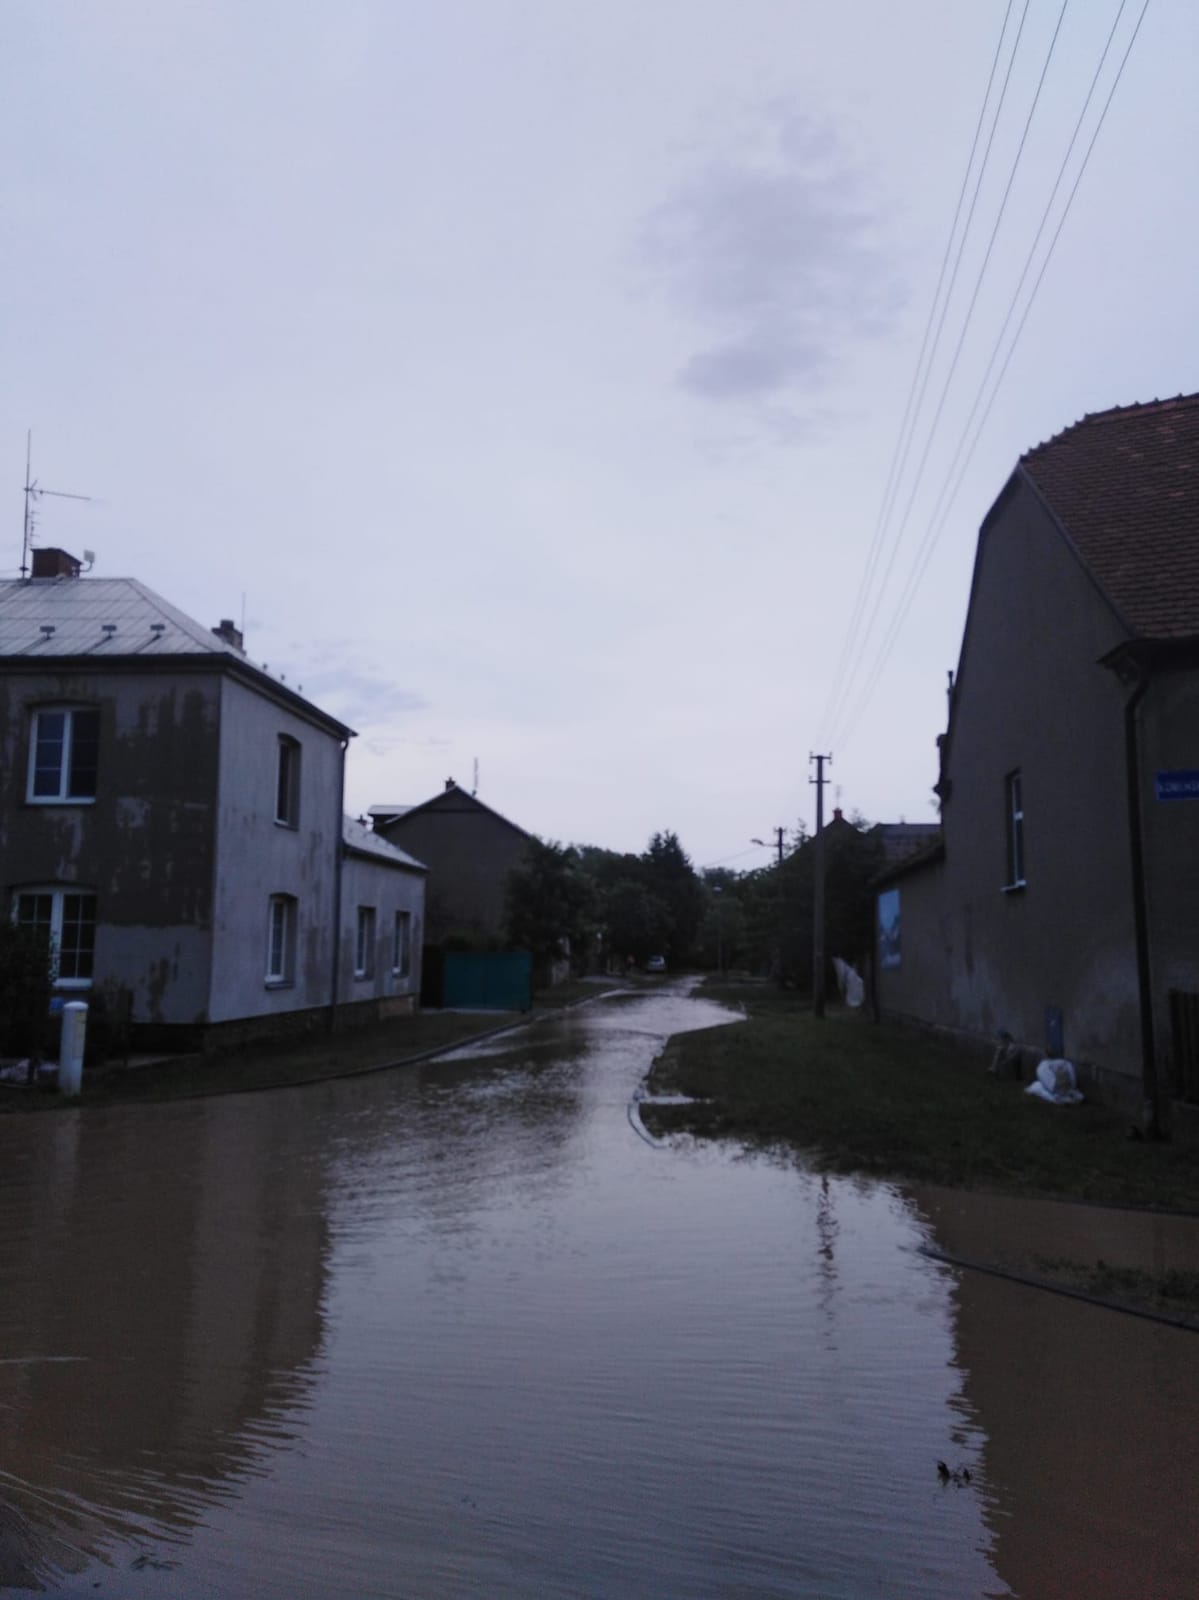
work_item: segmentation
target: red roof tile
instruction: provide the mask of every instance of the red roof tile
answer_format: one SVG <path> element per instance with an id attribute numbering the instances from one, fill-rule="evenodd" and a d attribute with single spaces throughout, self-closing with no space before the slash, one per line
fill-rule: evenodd
<path id="1" fill-rule="evenodd" d="M 1020 463 L 1057 516 L 1088 569 L 1134 634 L 1151 638 L 1176 638 L 1199 634 L 1199 394 L 1094 413 L 1027 453 Z"/>

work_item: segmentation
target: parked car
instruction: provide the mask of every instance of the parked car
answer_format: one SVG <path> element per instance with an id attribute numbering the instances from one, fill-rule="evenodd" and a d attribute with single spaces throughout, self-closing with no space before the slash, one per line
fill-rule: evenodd
<path id="1" fill-rule="evenodd" d="M 647 973 L 664 973 L 666 970 L 666 962 L 664 957 L 660 955 L 654 955 L 649 958 L 646 965 L 646 969 Z"/>

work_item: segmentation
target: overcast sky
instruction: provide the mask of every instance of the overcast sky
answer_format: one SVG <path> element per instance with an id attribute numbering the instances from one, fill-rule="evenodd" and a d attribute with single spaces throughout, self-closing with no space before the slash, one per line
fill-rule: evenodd
<path id="1" fill-rule="evenodd" d="M 1199 8 L 1190 0 L 1152 0 L 996 401 L 905 623 L 866 703 L 828 724 L 831 702 L 1007 0 L 327 0 L 8 0 L 0 88 L 6 180 L 0 461 L 6 461 L 4 575 L 19 566 L 26 427 L 41 484 L 95 495 L 94 504 L 42 500 L 38 541 L 96 553 L 95 575 L 138 577 L 201 622 L 244 616 L 248 652 L 353 726 L 348 806 L 420 802 L 479 762 L 480 798 L 540 835 L 640 850 L 654 829 L 675 828 L 696 863 L 759 864 L 749 839 L 815 815 L 807 755 L 830 739 L 836 800 L 875 819 L 929 820 L 947 669 L 956 663 L 978 523 L 1022 451 L 1091 410 L 1195 389 Z M 898 550 L 868 641 L 850 651 L 864 689 L 949 469 L 1120 0 L 1068 4 L 951 383 L 944 383 L 1062 5 L 1014 0 L 991 107 L 1027 11 L 933 373 L 881 548 Z M 1142 4 L 1129 0 L 1037 258 L 1039 264 Z"/>

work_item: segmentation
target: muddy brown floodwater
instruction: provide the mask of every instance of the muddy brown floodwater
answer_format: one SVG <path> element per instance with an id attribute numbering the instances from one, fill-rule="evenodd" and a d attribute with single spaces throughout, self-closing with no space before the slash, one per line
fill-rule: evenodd
<path id="1" fill-rule="evenodd" d="M 230 1099 L 4 1119 L 0 1132 L 0 1587 L 93 1596 L 867 1596 L 1183 1597 L 1195 1594 L 1198 1337 L 931 1262 L 921 1244 L 978 1255 L 979 1233 L 1026 1225 L 983 1203 L 815 1174 L 798 1162 L 678 1141 L 657 1149 L 631 1125 L 628 1104 L 668 1034 L 730 1017 L 671 983 L 655 993 L 604 1001 L 448 1060 L 370 1078 Z M 970 1470 L 969 1482 L 940 1482 L 937 1460 Z"/>

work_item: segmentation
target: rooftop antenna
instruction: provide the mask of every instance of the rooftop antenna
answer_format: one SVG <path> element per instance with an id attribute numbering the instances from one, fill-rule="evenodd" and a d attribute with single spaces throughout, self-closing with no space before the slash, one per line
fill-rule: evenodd
<path id="1" fill-rule="evenodd" d="M 473 779 L 472 796 L 477 796 L 479 784 L 479 762 L 477 756 L 473 762 Z"/>
<path id="2" fill-rule="evenodd" d="M 31 469 L 31 430 L 27 430 L 27 456 L 24 494 L 25 498 L 22 559 L 19 576 L 24 580 L 29 572 L 29 559 L 36 522 L 36 501 L 45 495 L 61 498 L 69 498 L 81 501 L 90 501 L 94 497 L 43 488 L 33 479 Z"/>

